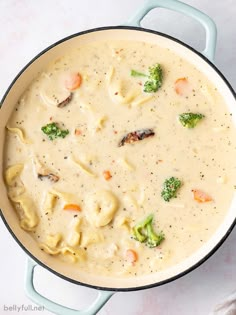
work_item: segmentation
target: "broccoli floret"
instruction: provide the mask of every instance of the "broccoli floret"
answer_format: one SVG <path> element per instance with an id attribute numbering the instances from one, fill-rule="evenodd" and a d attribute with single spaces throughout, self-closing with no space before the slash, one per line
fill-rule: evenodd
<path id="1" fill-rule="evenodd" d="M 154 216 L 150 215 L 148 217 L 141 222 L 136 225 L 135 226 L 133 229 L 133 233 L 134 239 L 140 242 L 142 242 L 146 241 L 147 237 L 147 235 L 145 233 L 146 226 L 151 222 L 152 222 L 153 217 Z"/>
<path id="2" fill-rule="evenodd" d="M 164 234 L 161 232 L 158 234 L 157 234 L 154 232 L 152 224 L 148 224 L 146 228 L 147 234 L 147 246 L 151 248 L 159 246 L 161 243 L 165 238 Z"/>
<path id="3" fill-rule="evenodd" d="M 144 92 L 149 93 L 155 92 L 162 86 L 163 76 L 163 72 L 160 64 L 159 65 L 158 63 L 149 68 L 149 75 L 139 72 L 135 70 L 131 70 L 131 76 L 136 77 L 148 77 L 148 79 L 144 84 Z"/>
<path id="4" fill-rule="evenodd" d="M 158 86 L 156 81 L 148 80 L 150 81 L 146 81 L 144 85 L 144 92 L 149 93 L 156 92 L 158 90 Z"/>
<path id="5" fill-rule="evenodd" d="M 131 70 L 131 71 L 130 75 L 134 77 L 146 77 L 149 76 L 145 74 L 137 71 L 135 70 Z"/>
<path id="6" fill-rule="evenodd" d="M 174 177 L 170 177 L 169 179 L 166 179 L 163 185 L 163 189 L 161 193 L 161 195 L 165 201 L 169 202 L 171 198 L 176 198 L 176 194 L 178 189 L 180 188 L 182 184 L 180 180 L 179 179 Z"/>
<path id="7" fill-rule="evenodd" d="M 163 72 L 161 67 L 160 64 L 157 64 L 149 68 L 149 74 L 148 81 L 145 82 L 144 87 L 144 92 L 148 93 L 155 92 L 162 86 L 163 76 Z"/>
<path id="8" fill-rule="evenodd" d="M 53 140 L 59 137 L 64 138 L 69 134 L 69 130 L 61 130 L 54 121 L 53 123 L 50 123 L 42 127 L 41 130 L 47 135 L 50 140 Z"/>
<path id="9" fill-rule="evenodd" d="M 184 113 L 179 115 L 179 120 L 181 124 L 185 127 L 190 128 L 194 128 L 200 120 L 204 118 L 205 116 L 203 114 L 193 113 Z"/>
<path id="10" fill-rule="evenodd" d="M 145 242 L 146 242 L 147 246 L 152 247 L 150 248 L 160 245 L 160 244 L 164 239 L 165 238 L 163 233 L 156 234 L 153 229 L 152 223 L 153 219 L 153 215 L 151 214 L 141 222 L 136 225 L 133 229 L 133 233 L 134 239 L 142 243 Z"/>

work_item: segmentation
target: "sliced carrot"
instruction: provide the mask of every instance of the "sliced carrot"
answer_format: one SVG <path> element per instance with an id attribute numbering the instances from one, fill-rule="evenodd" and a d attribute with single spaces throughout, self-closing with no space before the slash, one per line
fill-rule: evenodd
<path id="1" fill-rule="evenodd" d="M 180 78 L 175 81 L 175 87 L 174 85 L 175 91 L 178 95 L 184 96 L 183 95 L 187 94 L 187 91 L 188 93 L 190 87 L 189 84 L 188 79 L 186 78 Z"/>
<path id="2" fill-rule="evenodd" d="M 82 134 L 82 131 L 79 129 L 75 129 L 75 135 L 78 136 Z"/>
<path id="3" fill-rule="evenodd" d="M 126 258 L 129 262 L 133 264 L 138 260 L 138 256 L 137 252 L 132 249 L 128 249 L 126 252 Z"/>
<path id="4" fill-rule="evenodd" d="M 77 211 L 81 211 L 81 207 L 79 205 L 75 204 L 66 204 L 63 208 L 63 210 L 68 210 Z"/>
<path id="5" fill-rule="evenodd" d="M 105 180 L 109 180 L 113 177 L 112 176 L 109 170 L 105 170 L 103 173 L 104 178 Z"/>
<path id="6" fill-rule="evenodd" d="M 79 73 L 76 73 L 68 75 L 65 81 L 65 86 L 68 90 L 72 91 L 80 87 L 80 86 L 82 82 L 82 78 L 80 74 Z"/>
<path id="7" fill-rule="evenodd" d="M 194 198 L 194 200 L 195 200 L 200 203 L 209 202 L 213 200 L 211 196 L 204 192 L 200 190 L 196 189 L 192 190 Z"/>

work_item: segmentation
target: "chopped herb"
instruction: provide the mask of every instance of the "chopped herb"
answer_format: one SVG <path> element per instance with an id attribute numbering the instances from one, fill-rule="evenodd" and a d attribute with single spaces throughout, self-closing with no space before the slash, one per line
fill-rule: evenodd
<path id="1" fill-rule="evenodd" d="M 161 193 L 161 195 L 165 201 L 169 202 L 171 198 L 176 198 L 176 194 L 178 190 L 181 186 L 182 185 L 181 181 L 177 178 L 173 177 L 168 178 L 170 179 L 166 179 L 163 185 L 163 189 Z"/>
<path id="2" fill-rule="evenodd" d="M 205 117 L 203 114 L 195 113 L 184 113 L 179 115 L 179 120 L 181 124 L 185 127 L 189 128 L 193 128 L 197 125 L 199 121 Z"/>
<path id="3" fill-rule="evenodd" d="M 62 130 L 58 127 L 56 123 L 52 122 L 54 123 L 50 123 L 42 127 L 41 129 L 48 137 L 51 141 L 59 137 L 64 138 L 69 134 L 69 130 Z"/>

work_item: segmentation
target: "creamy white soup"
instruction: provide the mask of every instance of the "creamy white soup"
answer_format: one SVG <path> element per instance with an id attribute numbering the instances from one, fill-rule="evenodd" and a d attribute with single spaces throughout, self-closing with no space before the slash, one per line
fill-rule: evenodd
<path id="1" fill-rule="evenodd" d="M 76 264 L 78 269 L 91 273 L 109 276 L 126 277 L 154 273 L 179 263 L 199 249 L 215 232 L 224 218 L 230 205 L 235 189 L 236 137 L 231 115 L 220 93 L 199 70 L 168 49 L 142 42 L 118 41 L 105 41 L 79 47 L 51 63 L 45 71 L 39 74 L 19 100 L 6 126 L 5 155 L 5 179 L 10 199 L 19 217 L 19 225 L 34 238 L 36 243 L 44 252 L 70 264 Z"/>

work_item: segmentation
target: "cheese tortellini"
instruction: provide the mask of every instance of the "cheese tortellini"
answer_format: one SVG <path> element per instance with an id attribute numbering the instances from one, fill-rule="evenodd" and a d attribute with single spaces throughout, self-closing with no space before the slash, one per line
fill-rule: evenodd
<path id="1" fill-rule="evenodd" d="M 104 237 L 101 231 L 93 229 L 87 229 L 87 231 L 82 234 L 81 246 L 86 247 L 88 247 L 90 245 L 103 242 L 104 241 Z"/>
<path id="2" fill-rule="evenodd" d="M 44 202 L 43 209 L 44 209 L 44 213 L 52 214 L 57 200 L 57 196 L 56 194 L 51 192 L 47 192 Z"/>
<path id="3" fill-rule="evenodd" d="M 102 191 L 97 191 L 92 194 L 88 200 L 88 210 L 87 215 L 88 221 L 92 223 L 95 227 L 101 227 L 106 225 L 110 223 L 112 220 L 117 210 L 119 205 L 117 197 L 110 191 L 106 190 L 100 190 Z"/>
<path id="4" fill-rule="evenodd" d="M 5 174 L 5 178 L 8 188 L 8 195 L 11 201 L 16 205 L 16 209 L 20 218 L 20 225 L 23 229 L 27 231 L 31 231 L 35 230 L 35 229 L 38 224 L 39 220 L 34 202 L 26 192 L 24 186 L 19 177 L 24 167 L 24 164 L 16 164 L 7 168 Z"/>
<path id="5" fill-rule="evenodd" d="M 68 244 L 71 246 L 75 246 L 79 245 L 81 237 L 81 233 L 80 228 L 82 221 L 82 219 L 80 218 L 78 218 L 73 225 L 73 226 L 69 235 L 68 240 Z"/>
<path id="6" fill-rule="evenodd" d="M 18 196 L 10 196 L 10 199 L 16 204 L 16 208 L 18 213 L 20 217 L 20 225 L 24 230 L 29 231 L 33 231 L 36 227 L 38 224 L 39 220 L 34 202 L 33 201 L 27 194 L 28 193 L 24 193 Z"/>
<path id="7" fill-rule="evenodd" d="M 20 175 L 24 168 L 24 165 L 22 164 L 17 164 L 10 166 L 6 169 L 5 174 L 5 180 L 8 187 L 8 195 L 10 199 L 14 198 L 14 197 L 22 195 L 25 191 L 25 188 L 21 180 Z"/>
<path id="8" fill-rule="evenodd" d="M 95 174 L 91 171 L 89 167 L 79 160 L 74 158 L 75 157 L 71 157 L 71 160 L 79 167 L 81 171 L 90 176 L 95 177 L 96 177 L 96 174 Z"/>
<path id="9" fill-rule="evenodd" d="M 57 247 L 62 239 L 62 235 L 59 233 L 58 233 L 54 235 L 51 234 L 47 235 L 46 242 L 46 243 L 49 247 L 53 248 Z"/>
<path id="10" fill-rule="evenodd" d="M 51 214 L 53 213 L 57 203 L 57 200 L 61 199 L 63 203 L 69 203 L 67 204 L 74 203 L 78 203 L 78 198 L 73 194 L 65 192 L 58 191 L 53 189 L 47 192 L 44 200 L 43 209 L 45 214 Z"/>
<path id="11" fill-rule="evenodd" d="M 16 127 L 10 127 L 8 126 L 6 127 L 8 131 L 17 135 L 22 143 L 26 144 L 30 144 L 31 142 L 30 140 L 26 138 L 23 132 L 20 128 Z"/>
<path id="12" fill-rule="evenodd" d="M 121 217 L 117 217 L 115 221 L 115 226 L 119 228 L 123 228 L 127 229 L 128 232 L 132 231 L 131 230 L 131 223 L 132 221 L 130 217 L 124 216 L 119 216 Z"/>
<path id="13" fill-rule="evenodd" d="M 74 248 L 69 246 L 65 246 L 60 249 L 60 253 L 67 258 L 69 258 L 72 262 L 83 261 L 86 259 L 86 253 L 84 249 L 82 248 Z"/>
<path id="14" fill-rule="evenodd" d="M 44 243 L 40 243 L 42 244 L 39 244 L 40 249 L 44 251 L 46 253 L 50 255 L 56 255 L 60 254 L 60 249 L 56 248 L 52 248 L 46 244 Z"/>
<path id="15" fill-rule="evenodd" d="M 65 243 L 61 234 L 59 233 L 55 233 L 57 234 L 48 234 L 44 243 L 40 243 L 39 246 L 45 253 L 55 256 L 57 255 L 61 255 L 65 257 L 65 258 L 69 258 L 72 262 L 75 262 L 83 260 L 86 258 L 85 251 L 83 248 L 77 247 L 69 246 Z M 80 221 L 75 222 L 78 224 L 79 222 Z"/>
<path id="16" fill-rule="evenodd" d="M 5 173 L 5 177 L 7 185 L 9 186 L 13 186 L 17 177 L 20 175 L 24 167 L 24 165 L 22 164 L 15 164 L 15 165 L 8 167 Z"/>
<path id="17" fill-rule="evenodd" d="M 129 105 L 137 96 L 141 94 L 141 91 L 138 89 L 132 89 L 128 91 L 126 90 L 128 85 L 127 84 L 124 80 L 117 80 L 115 77 L 115 71 L 114 67 L 111 67 L 108 72 L 107 77 L 108 88 L 110 96 L 113 102 L 122 105 Z"/>

